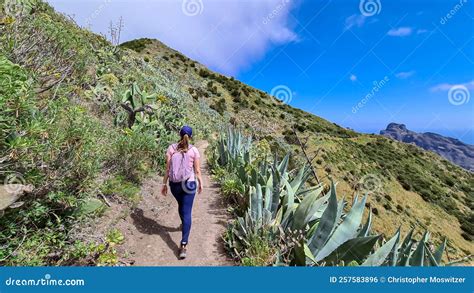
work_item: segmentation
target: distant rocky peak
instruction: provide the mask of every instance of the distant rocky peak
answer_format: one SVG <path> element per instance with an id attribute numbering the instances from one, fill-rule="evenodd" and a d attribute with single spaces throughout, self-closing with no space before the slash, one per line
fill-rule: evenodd
<path id="1" fill-rule="evenodd" d="M 408 129 L 407 129 L 405 124 L 391 123 L 387 126 L 386 130 L 395 130 L 404 131 L 408 131 Z"/>
<path id="2" fill-rule="evenodd" d="M 414 144 L 426 150 L 434 152 L 455 164 L 472 172 L 474 172 L 474 146 L 472 145 L 466 144 L 456 139 L 429 132 L 425 133 L 419 133 L 408 130 L 404 124 L 390 123 L 385 130 L 381 130 L 380 134 L 393 139 L 406 143 Z"/>

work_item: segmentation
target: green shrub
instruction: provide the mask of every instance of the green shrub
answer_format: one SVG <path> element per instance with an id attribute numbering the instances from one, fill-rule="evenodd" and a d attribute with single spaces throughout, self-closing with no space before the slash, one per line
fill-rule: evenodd
<path id="1" fill-rule="evenodd" d="M 164 151 L 159 149 L 154 138 L 152 136 L 138 132 L 128 130 L 126 135 L 118 136 L 112 146 L 112 150 L 111 155 L 108 160 L 109 165 L 114 166 L 114 170 L 120 175 L 130 181 L 138 183 L 141 177 L 151 169 L 154 163 L 159 166 L 163 166 L 165 162 L 163 156 L 159 156 L 159 153 Z M 150 160 L 150 158 L 156 158 L 156 160 Z"/>
<path id="2" fill-rule="evenodd" d="M 120 46 L 121 48 L 130 49 L 140 53 L 141 52 L 145 49 L 147 45 L 151 44 L 154 42 L 150 39 L 144 38 L 140 39 L 138 39 L 122 43 Z"/>
<path id="3" fill-rule="evenodd" d="M 101 187 L 101 192 L 105 195 L 113 196 L 117 196 L 126 200 L 134 204 L 137 204 L 141 198 L 139 193 L 141 189 L 135 184 L 126 180 L 123 176 L 116 176 L 106 181 Z"/>
<path id="4" fill-rule="evenodd" d="M 222 98 L 210 106 L 211 108 L 212 109 L 218 112 L 218 113 L 222 115 L 227 109 L 227 107 L 226 102 L 224 98 Z"/>
<path id="5" fill-rule="evenodd" d="M 229 178 L 227 175 L 227 178 L 222 181 L 221 186 L 221 190 L 222 194 L 228 203 L 235 208 L 239 209 L 243 204 L 246 200 L 244 193 L 245 192 L 243 184 L 239 182 L 236 178 Z"/>
<path id="6" fill-rule="evenodd" d="M 275 256 L 276 250 L 275 246 L 269 240 L 268 236 L 264 235 L 252 235 L 248 240 L 248 245 L 241 260 L 243 266 L 268 266 L 273 264 Z"/>

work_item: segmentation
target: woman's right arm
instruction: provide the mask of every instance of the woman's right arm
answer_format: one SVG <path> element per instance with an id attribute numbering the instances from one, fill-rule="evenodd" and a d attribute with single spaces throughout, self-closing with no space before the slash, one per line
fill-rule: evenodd
<path id="1" fill-rule="evenodd" d="M 168 154 L 166 154 L 166 169 L 165 174 L 163 178 L 163 186 L 161 192 L 163 196 L 166 196 L 167 194 L 168 186 L 167 188 L 168 177 L 170 165 L 170 158 Z"/>

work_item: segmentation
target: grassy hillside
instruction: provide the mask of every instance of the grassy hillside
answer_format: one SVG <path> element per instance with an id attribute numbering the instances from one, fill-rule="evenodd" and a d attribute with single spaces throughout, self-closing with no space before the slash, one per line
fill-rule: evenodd
<path id="1" fill-rule="evenodd" d="M 82 235 L 81 228 L 92 218 L 100 216 L 107 207 L 103 196 L 118 198 L 129 202 L 131 207 L 139 199 L 138 186 L 143 178 L 153 172 L 162 172 L 164 160 L 163 152 L 169 143 L 176 140 L 179 127 L 185 123 L 194 125 L 199 137 L 206 136 L 211 130 L 206 126 L 220 120 L 206 105 L 199 106 L 179 87 L 177 78 L 165 70 L 156 69 L 135 54 L 116 48 L 102 37 L 80 28 L 69 19 L 56 13 L 49 5 L 39 1 L 24 1 L 32 7 L 22 14 L 9 15 L 2 9 L 0 16 L 0 172 L 2 202 L 16 193 L 10 184 L 33 185 L 33 191 L 23 196 L 8 208 L 0 211 L 0 264 L 8 265 L 89 264 L 114 264 L 117 260 L 112 243 L 121 238 L 117 231 L 109 231 L 109 235 Z M 189 115 L 190 104 L 202 114 L 198 116 Z"/>
<path id="2" fill-rule="evenodd" d="M 115 47 L 102 37 L 80 28 L 68 18 L 58 14 L 48 5 L 40 1 L 24 0 L 31 5 L 20 14 L 8 15 L 4 9 L 0 13 L 0 182 L 34 185 L 34 190 L 0 213 L 0 265 L 113 264 L 118 260 L 113 246 L 122 238 L 119 231 L 108 231 L 106 235 L 81 235 L 81 227 L 94 217 L 99 217 L 107 207 L 103 196 L 129 201 L 131 207 L 139 200 L 138 187 L 143 178 L 153 172 L 162 172 L 164 148 L 176 138 L 176 131 L 184 122 L 194 126 L 198 137 L 206 137 L 232 124 L 270 146 L 273 151 L 281 155 L 293 151 L 292 166 L 301 165 L 304 161 L 294 133 L 302 140 L 308 140 L 306 152 L 310 155 L 318 153 L 313 163 L 320 179 L 326 181 L 331 177 L 337 180 L 342 194 L 352 194 L 357 190 L 371 190 L 369 201 L 375 215 L 374 230 L 390 234 L 401 224 L 406 232 L 410 226 L 427 227 L 438 241 L 441 235 L 448 237 L 448 251 L 452 259 L 473 253 L 472 202 L 474 195 L 474 176 L 431 153 L 378 136 L 362 135 L 300 110 L 284 104 L 267 94 L 228 77 L 215 73 L 155 40 L 141 39 Z M 0 7 L 8 0 L 0 0 Z"/>
<path id="3" fill-rule="evenodd" d="M 181 87 L 187 90 L 196 102 L 205 102 L 232 124 L 258 139 L 266 139 L 273 151 L 282 155 L 289 150 L 294 153 L 293 165 L 302 164 L 306 160 L 298 143 L 298 138 L 303 142 L 307 142 L 306 152 L 309 158 L 317 157 L 312 161 L 319 178 L 327 182 L 329 176 L 340 182 L 339 187 L 345 195 L 368 191 L 371 195 L 369 201 L 376 218 L 374 229 L 379 232 L 393 233 L 400 224 L 406 231 L 411 227 L 427 228 L 439 239 L 444 236 L 448 236 L 450 240 L 448 246 L 453 257 L 472 254 L 473 224 L 474 175 L 454 165 L 433 153 L 425 151 L 415 146 L 397 142 L 378 135 L 361 134 L 342 127 L 316 116 L 285 104 L 266 93 L 248 86 L 231 77 L 227 77 L 211 71 L 204 66 L 186 57 L 156 40 L 140 39 L 122 44 L 121 47 L 133 50 L 147 62 L 156 68 L 173 73 L 180 81 Z"/>

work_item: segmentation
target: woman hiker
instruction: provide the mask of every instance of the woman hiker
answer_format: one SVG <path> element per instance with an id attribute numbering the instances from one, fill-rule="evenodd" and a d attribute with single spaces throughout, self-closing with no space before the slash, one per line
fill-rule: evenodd
<path id="1" fill-rule="evenodd" d="M 181 222 L 182 237 L 179 252 L 179 258 L 182 259 L 186 258 L 186 249 L 190 232 L 192 219 L 192 208 L 196 190 L 200 193 L 202 192 L 202 180 L 200 166 L 200 155 L 197 148 L 190 144 L 193 132 L 191 127 L 187 126 L 183 126 L 180 131 L 180 142 L 169 145 L 166 155 L 166 172 L 163 181 L 162 194 L 166 197 L 168 189 L 167 186 L 168 179 L 171 192 L 178 203 L 178 209 Z"/>

